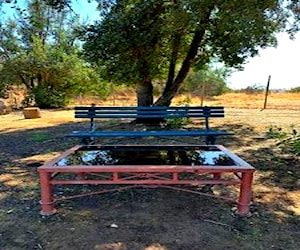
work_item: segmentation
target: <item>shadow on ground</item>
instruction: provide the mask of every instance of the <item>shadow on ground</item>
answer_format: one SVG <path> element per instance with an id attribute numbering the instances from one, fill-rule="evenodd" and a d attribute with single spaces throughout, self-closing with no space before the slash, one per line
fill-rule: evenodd
<path id="1" fill-rule="evenodd" d="M 208 249 L 298 249 L 300 242 L 300 225 L 299 215 L 291 208 L 295 205 L 295 199 L 288 194 L 299 189 L 299 159 L 282 155 L 273 144 L 259 136 L 250 125 L 227 125 L 226 129 L 235 132 L 235 136 L 221 140 L 218 142 L 233 150 L 244 148 L 239 155 L 257 168 L 254 190 L 254 203 L 252 207 L 253 216 L 249 218 L 240 218 L 233 216 L 232 204 L 224 203 L 215 199 L 163 189 L 137 189 L 64 201 L 57 204 L 60 213 L 49 217 L 39 216 L 39 186 L 36 168 L 54 155 L 76 144 L 76 140 L 66 139 L 64 135 L 85 125 L 80 123 L 68 123 L 60 125 L 36 129 L 30 129 L 0 134 L 0 158 L 1 162 L 0 197 L 0 241 L 1 249 L 91 249 L 132 250 Z M 68 193 L 82 189 L 93 189 L 94 187 L 85 186 L 77 187 L 70 186 L 65 188 Z M 232 192 L 227 188 L 225 192 Z"/>

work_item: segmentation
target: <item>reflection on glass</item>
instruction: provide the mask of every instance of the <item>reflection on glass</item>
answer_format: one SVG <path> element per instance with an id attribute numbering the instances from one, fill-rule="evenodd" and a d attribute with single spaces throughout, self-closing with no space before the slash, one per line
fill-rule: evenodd
<path id="1" fill-rule="evenodd" d="M 184 147 L 168 146 L 151 147 L 149 146 L 121 146 L 117 147 L 113 146 L 84 146 L 72 154 L 62 159 L 56 163 L 56 166 L 85 165 L 153 165 L 185 165 L 194 166 L 198 165 L 221 166 L 235 165 L 234 161 L 221 151 L 213 146 L 188 146 Z"/>

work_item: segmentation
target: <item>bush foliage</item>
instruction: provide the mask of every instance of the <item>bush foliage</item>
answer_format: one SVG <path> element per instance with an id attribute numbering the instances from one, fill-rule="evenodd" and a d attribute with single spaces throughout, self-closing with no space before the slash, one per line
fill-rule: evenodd
<path id="1" fill-rule="evenodd" d="M 268 138 L 276 139 L 277 140 L 277 144 L 280 148 L 282 151 L 291 153 L 295 155 L 300 155 L 300 135 L 297 130 L 295 130 L 292 125 L 291 130 L 292 131 L 287 131 L 279 127 L 270 127 L 266 134 L 267 134 Z"/>
<path id="2" fill-rule="evenodd" d="M 297 87 L 290 89 L 290 91 L 288 92 L 295 93 L 300 93 L 300 86 L 298 87 Z"/>

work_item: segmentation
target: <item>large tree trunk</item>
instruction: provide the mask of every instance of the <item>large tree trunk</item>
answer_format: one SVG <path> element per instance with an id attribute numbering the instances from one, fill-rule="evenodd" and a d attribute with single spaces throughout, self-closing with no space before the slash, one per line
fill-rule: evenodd
<path id="1" fill-rule="evenodd" d="M 137 102 L 138 106 L 151 106 L 153 103 L 153 86 L 151 80 L 147 80 L 143 82 L 140 82 L 137 86 L 136 93 L 137 91 Z"/>
<path id="2" fill-rule="evenodd" d="M 169 106 L 172 100 L 176 95 L 188 73 L 192 66 L 196 60 L 198 52 L 199 47 L 200 47 L 205 35 L 206 30 L 206 26 L 209 25 L 210 20 L 209 18 L 214 7 L 214 2 L 206 10 L 199 25 L 199 29 L 195 31 L 188 53 L 181 65 L 181 67 L 175 79 L 174 71 L 175 67 L 174 61 L 176 62 L 177 51 L 179 45 L 173 44 L 173 54 L 171 59 L 171 63 L 169 69 L 169 74 L 167 82 L 164 90 L 161 96 L 154 105 L 159 106 Z M 181 38 L 178 35 L 177 39 Z"/>
<path id="3" fill-rule="evenodd" d="M 151 80 L 146 80 L 144 81 L 139 83 L 137 86 L 136 93 L 137 91 L 137 102 L 139 107 L 147 106 L 152 106 L 153 104 L 153 86 Z M 159 121 L 155 119 L 156 120 L 150 119 L 152 120 L 146 119 L 137 118 L 136 121 L 136 123 L 154 124 L 159 123 Z"/>

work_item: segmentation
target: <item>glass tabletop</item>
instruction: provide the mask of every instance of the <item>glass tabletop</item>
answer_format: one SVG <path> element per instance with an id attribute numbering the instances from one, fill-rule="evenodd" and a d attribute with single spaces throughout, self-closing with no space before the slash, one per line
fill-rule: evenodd
<path id="1" fill-rule="evenodd" d="M 64 157 L 55 163 L 55 166 L 98 166 L 121 165 L 175 165 L 196 166 L 200 165 L 205 166 L 232 166 L 236 165 L 233 159 L 232 159 L 217 147 L 212 145 L 198 146 L 188 145 L 190 146 L 166 145 L 168 146 L 161 145 L 157 146 L 139 145 L 97 146 L 90 145 L 92 146 L 83 146 L 79 148 L 72 153 Z"/>

